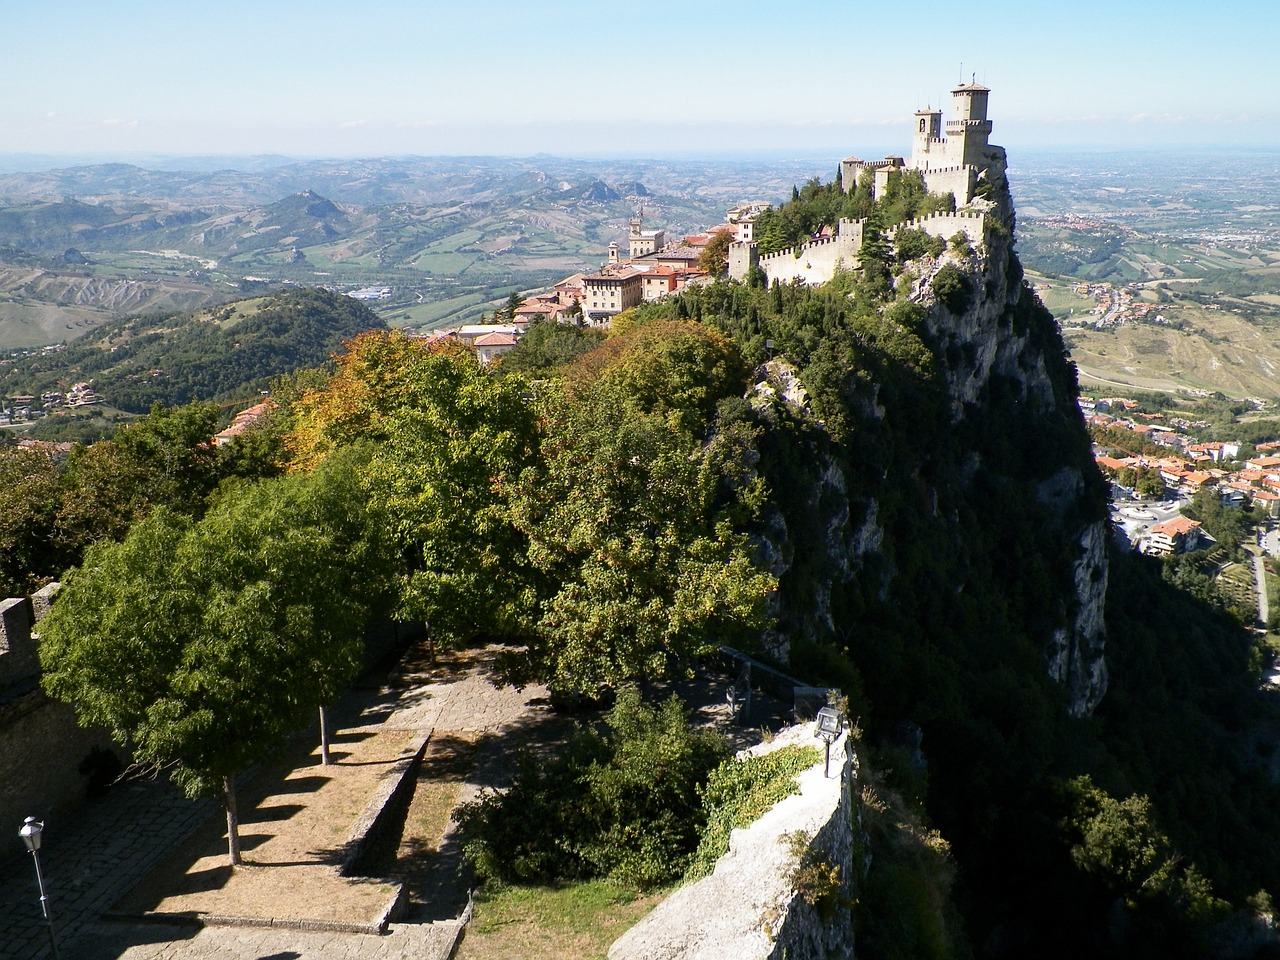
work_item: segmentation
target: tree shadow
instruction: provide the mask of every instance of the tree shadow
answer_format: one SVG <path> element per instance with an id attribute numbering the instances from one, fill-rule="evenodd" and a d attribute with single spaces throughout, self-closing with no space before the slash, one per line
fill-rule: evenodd
<path id="1" fill-rule="evenodd" d="M 200 928 L 196 925 L 158 923 L 154 922 L 136 923 L 115 921 L 108 923 L 94 924 L 59 943 L 61 955 L 83 960 L 116 960 L 132 948 L 191 940 L 199 933 Z"/>
<path id="2" fill-rule="evenodd" d="M 316 792 L 333 778 L 317 775 L 309 775 L 281 780 L 271 784 L 270 789 L 272 795 L 290 794 Z"/>
<path id="3" fill-rule="evenodd" d="M 249 815 L 241 820 L 242 825 L 277 822 L 286 821 L 307 807 L 301 804 L 279 804 L 265 807 L 257 807 L 251 811 Z"/>

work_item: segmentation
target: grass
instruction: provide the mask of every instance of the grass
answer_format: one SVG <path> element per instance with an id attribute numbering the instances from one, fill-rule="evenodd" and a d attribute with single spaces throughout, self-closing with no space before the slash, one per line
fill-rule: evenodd
<path id="1" fill-rule="evenodd" d="M 605 881 L 592 881 L 555 887 L 485 887 L 477 895 L 474 916 L 455 955 L 455 960 L 489 960 L 495 956 L 511 960 L 549 960 L 570 957 L 580 960 L 604 958 L 613 942 L 652 909 L 666 894 L 661 892 L 642 895 L 636 890 Z"/>

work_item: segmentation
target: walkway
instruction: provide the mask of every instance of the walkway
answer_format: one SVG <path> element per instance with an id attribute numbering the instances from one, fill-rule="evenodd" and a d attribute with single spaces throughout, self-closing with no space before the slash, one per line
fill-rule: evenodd
<path id="1" fill-rule="evenodd" d="M 1258 618 L 1260 626 L 1265 630 L 1270 621 L 1269 599 L 1266 585 L 1264 557 L 1255 553 L 1253 557 L 1253 562 L 1257 588 L 1258 610 Z"/>
<path id="2" fill-rule="evenodd" d="M 187 801 L 167 781 L 126 785 L 83 807 L 69 823 L 49 823 L 41 856 L 61 956 L 70 960 L 342 960 L 447 959 L 460 927 L 457 914 L 466 901 L 456 889 L 449 891 L 449 910 L 428 911 L 433 917 L 411 915 L 382 936 L 260 928 L 188 928 L 150 923 L 107 921 L 100 915 L 209 818 L 221 815 L 214 801 Z M 373 726 L 433 734 L 469 732 L 480 737 L 473 778 L 488 782 L 500 774 L 500 755 L 511 747 L 507 735 L 518 735 L 547 715 L 544 689 L 533 687 L 521 691 L 494 688 L 487 680 L 494 651 L 483 651 L 478 663 L 456 672 L 426 664 L 408 665 L 375 692 L 358 691 L 336 709 L 343 731 Z M 5 960 L 35 960 L 49 955 L 48 930 L 41 918 L 33 864 L 18 842 L 14 825 L 16 855 L 0 861 L 0 950 Z M 444 859 L 457 863 L 457 847 L 446 837 L 440 850 Z M 462 791 L 473 794 L 482 784 L 470 783 Z"/>

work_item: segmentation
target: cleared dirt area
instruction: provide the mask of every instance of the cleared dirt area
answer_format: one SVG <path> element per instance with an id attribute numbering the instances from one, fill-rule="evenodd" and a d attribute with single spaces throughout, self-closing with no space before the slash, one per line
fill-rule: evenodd
<path id="1" fill-rule="evenodd" d="M 376 922 L 389 905 L 395 889 L 386 882 L 338 877 L 336 867 L 349 831 L 374 794 L 380 778 L 407 752 L 411 733 L 356 730 L 336 734 L 331 747 L 332 765 L 321 765 L 318 746 L 297 743 L 281 760 L 263 769 L 238 795 L 243 865 L 234 869 L 228 863 L 225 820 L 213 819 L 114 906 L 116 911 L 133 914 L 178 914 L 265 919 L 311 920 L 366 924 Z"/>

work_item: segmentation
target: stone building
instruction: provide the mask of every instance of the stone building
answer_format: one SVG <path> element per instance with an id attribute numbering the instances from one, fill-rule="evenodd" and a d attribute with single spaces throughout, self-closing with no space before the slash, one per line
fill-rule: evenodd
<path id="1" fill-rule="evenodd" d="M 953 194 L 957 209 L 955 213 L 939 213 L 896 227 L 916 229 L 946 240 L 962 232 L 974 248 L 984 246 L 989 203 L 980 196 L 981 184 L 1003 179 L 1006 163 L 1004 149 L 988 143 L 992 125 L 987 116 L 989 88 L 971 82 L 952 89 L 953 118 L 944 124 L 941 109 L 916 111 L 911 158 L 892 155 L 877 161 L 864 161 L 854 156 L 843 160 L 840 167 L 840 183 L 845 192 L 853 192 L 861 175 L 870 172 L 876 196 L 884 190 L 892 172 L 919 171 L 930 194 Z M 839 268 L 855 268 L 863 236 L 863 222 L 841 219 L 833 233 L 817 237 L 803 245 L 761 256 L 754 234 L 754 222 L 760 211 L 734 209 L 729 219 L 737 223 L 738 239 L 729 249 L 729 276 L 743 281 L 753 266 L 761 267 L 769 282 L 819 284 L 830 281 Z"/>

